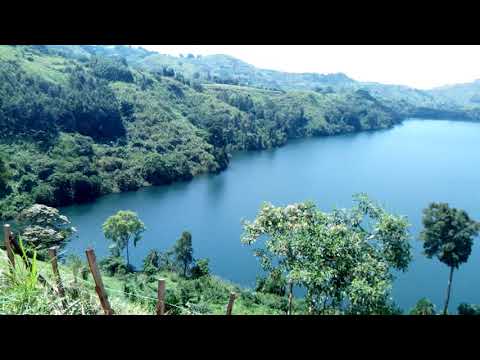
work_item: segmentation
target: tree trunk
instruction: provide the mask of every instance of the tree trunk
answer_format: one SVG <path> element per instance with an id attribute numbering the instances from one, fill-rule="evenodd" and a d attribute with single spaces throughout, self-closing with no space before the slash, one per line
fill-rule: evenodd
<path id="1" fill-rule="evenodd" d="M 186 277 L 187 265 L 186 261 L 184 264 L 184 277 Z"/>
<path id="2" fill-rule="evenodd" d="M 447 315 L 448 310 L 448 306 L 450 298 L 451 289 L 454 267 L 451 267 L 450 270 L 449 281 L 448 283 L 447 294 L 444 309 L 443 314 L 446 315 Z"/>
<path id="3" fill-rule="evenodd" d="M 288 304 L 288 315 L 290 315 L 292 314 L 292 310 L 293 294 L 293 282 L 289 282 L 289 287 Z"/>

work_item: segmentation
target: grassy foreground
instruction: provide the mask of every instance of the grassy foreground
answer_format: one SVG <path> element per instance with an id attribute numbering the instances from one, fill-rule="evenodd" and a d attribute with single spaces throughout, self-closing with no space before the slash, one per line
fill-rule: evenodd
<path id="1" fill-rule="evenodd" d="M 155 315 L 156 278 L 166 279 L 166 290 L 167 314 L 176 315 L 200 315 L 205 314 L 221 315 L 225 314 L 229 292 L 234 291 L 237 295 L 232 315 L 283 314 L 278 304 L 282 304 L 284 299 L 272 294 L 257 293 L 246 290 L 213 276 L 195 280 L 182 279 L 177 273 L 161 271 L 150 277 L 141 272 L 124 276 L 102 276 L 111 306 L 117 315 Z M 6 251 L 0 250 L 0 314 L 39 315 L 90 315 L 103 314 L 94 286 L 93 278 L 84 266 L 75 278 L 72 265 L 58 264 L 66 295 L 63 300 L 48 287 L 56 288 L 50 262 L 35 261 L 34 270 L 30 271 L 25 268 L 20 256 L 16 255 L 16 265 L 15 276 L 11 275 Z M 38 277 L 39 275 L 47 281 L 48 285 L 43 284 Z M 134 278 L 135 287 L 134 291 L 130 290 L 132 282 Z"/>

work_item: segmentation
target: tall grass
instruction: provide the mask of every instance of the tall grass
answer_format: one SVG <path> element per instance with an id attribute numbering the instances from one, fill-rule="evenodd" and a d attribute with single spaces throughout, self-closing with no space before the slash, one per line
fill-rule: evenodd
<path id="1" fill-rule="evenodd" d="M 39 280 L 38 265 L 35 251 L 29 262 L 30 266 L 25 265 L 28 260 L 23 242 L 20 238 L 19 243 L 22 252 L 22 256 L 15 255 L 15 266 L 9 265 L 0 278 L 0 312 L 3 314 L 32 314 L 44 311 L 41 300 L 43 290 L 39 285 Z"/>
<path id="2" fill-rule="evenodd" d="M 43 284 L 40 280 L 39 264 L 35 250 L 31 251 L 32 257 L 27 257 L 27 251 L 21 239 L 19 239 L 19 245 L 21 249 L 22 255 L 15 255 L 15 267 L 9 265 L 0 275 L 0 314 L 37 315 L 74 314 L 97 314 L 99 309 L 96 300 L 90 291 L 83 286 L 76 284 L 68 284 L 65 288 L 66 295 L 62 300 L 55 291 L 48 285 Z"/>

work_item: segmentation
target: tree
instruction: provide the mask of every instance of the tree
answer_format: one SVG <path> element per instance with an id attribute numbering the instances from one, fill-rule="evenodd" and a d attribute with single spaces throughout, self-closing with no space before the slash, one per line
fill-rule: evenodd
<path id="1" fill-rule="evenodd" d="M 263 269 L 268 273 L 284 277 L 288 283 L 289 315 L 292 311 L 293 286 L 297 285 L 306 288 L 306 301 L 312 313 L 383 313 L 389 306 L 389 293 L 393 279 L 390 269 L 405 271 L 411 259 L 408 229 L 408 224 L 405 218 L 390 214 L 363 195 L 355 197 L 357 205 L 350 210 L 337 210 L 330 213 L 320 212 L 313 203 L 303 203 L 291 205 L 284 208 L 266 204 L 261 209 L 254 222 L 244 222 L 244 233 L 241 241 L 250 245 L 262 238 L 266 238 L 263 248 L 256 249 L 255 254 L 260 260 Z"/>
<path id="2" fill-rule="evenodd" d="M 458 307 L 458 314 L 461 315 L 480 315 L 480 306 L 478 305 L 474 305 L 465 303 L 461 303 Z"/>
<path id="3" fill-rule="evenodd" d="M 279 271 L 273 271 L 266 276 L 257 278 L 256 289 L 254 290 L 261 292 L 274 294 L 280 296 L 285 296 L 286 292 L 287 283 L 285 279 Z"/>
<path id="4" fill-rule="evenodd" d="M 57 209 L 43 205 L 36 204 L 20 212 L 16 220 L 20 226 L 20 233 L 23 241 L 30 245 L 37 253 L 40 258 L 46 258 L 48 248 L 52 246 L 58 246 L 63 247 L 70 236 L 75 232 L 74 228 L 70 226 L 70 222 L 68 218 L 60 213 Z"/>
<path id="5" fill-rule="evenodd" d="M 142 234 L 145 230 L 144 223 L 140 220 L 135 212 L 129 211 L 119 211 L 118 213 L 108 218 L 103 225 L 103 231 L 106 238 L 114 242 L 114 249 L 117 249 L 119 253 L 126 248 L 127 262 L 127 267 L 130 267 L 129 256 L 129 246 L 130 240 L 133 240 L 134 247 L 142 238 Z"/>
<path id="6" fill-rule="evenodd" d="M 159 185 L 168 184 L 175 180 L 179 176 L 176 168 L 176 164 L 175 160 L 172 155 L 167 156 L 158 154 L 151 154 L 146 157 L 144 165 L 142 170 L 143 176 L 147 181 L 154 185 Z"/>
<path id="7" fill-rule="evenodd" d="M 410 315 L 436 315 L 435 306 L 429 299 L 426 298 L 422 298 L 416 303 L 415 307 L 410 310 Z"/>
<path id="8" fill-rule="evenodd" d="M 199 259 L 192 268 L 191 271 L 191 278 L 196 279 L 204 276 L 208 276 L 210 272 L 209 267 L 209 259 Z"/>
<path id="9" fill-rule="evenodd" d="M 193 261 L 193 257 L 192 236 L 188 231 L 184 231 L 181 236 L 177 241 L 174 247 L 174 255 L 176 260 L 183 268 L 183 276 L 186 276 L 188 267 Z"/>
<path id="10" fill-rule="evenodd" d="M 452 208 L 446 203 L 432 203 L 428 208 L 424 209 L 422 222 L 424 228 L 420 235 L 424 248 L 425 255 L 429 258 L 435 256 L 443 263 L 450 267 L 450 271 L 443 315 L 447 314 L 450 297 L 453 274 L 454 270 L 467 261 L 471 253 L 473 242 L 473 238 L 477 235 L 480 228 L 479 224 L 470 218 L 464 210 Z"/>
<path id="11" fill-rule="evenodd" d="M 30 174 L 26 175 L 24 175 L 20 178 L 18 186 L 18 190 L 23 192 L 27 192 L 27 193 L 31 192 L 33 188 L 37 186 L 37 181 L 36 177 Z M 1 183 L 0 186 L 1 188 Z"/>
<path id="12" fill-rule="evenodd" d="M 148 254 L 144 260 L 143 263 L 143 272 L 147 274 L 152 275 L 156 273 L 159 270 L 160 266 L 160 253 L 157 249 L 152 249 Z"/>
<path id="13" fill-rule="evenodd" d="M 8 181 L 10 176 L 5 163 L 2 157 L 0 155 L 0 198 L 5 195 L 7 191 Z"/>

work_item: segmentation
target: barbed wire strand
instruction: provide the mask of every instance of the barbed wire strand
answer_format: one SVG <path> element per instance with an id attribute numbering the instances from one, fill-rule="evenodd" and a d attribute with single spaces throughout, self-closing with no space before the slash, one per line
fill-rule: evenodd
<path id="1" fill-rule="evenodd" d="M 139 295 L 134 293 L 129 293 L 122 290 L 116 289 L 111 288 L 104 285 L 105 290 L 115 293 L 121 294 L 128 298 L 129 297 L 131 296 L 136 298 L 143 299 L 151 300 L 157 302 L 158 298 L 151 297 L 143 295 Z M 164 302 L 165 304 L 175 308 L 193 313 L 195 315 L 202 315 L 202 314 L 191 309 L 166 302 Z M 81 281 L 90 286 L 96 286 L 92 283 L 82 278 L 80 278 Z"/>
<path id="2" fill-rule="evenodd" d="M 111 292 L 121 294 L 128 298 L 129 297 L 133 297 L 141 299 L 151 300 L 157 302 L 159 298 L 147 297 L 149 296 L 140 295 L 133 293 L 128 293 L 124 291 L 104 286 L 105 289 Z M 185 311 L 192 313 L 194 315 L 203 315 L 200 313 L 195 311 L 190 308 L 179 306 L 175 304 L 164 302 L 166 305 Z M 80 277 L 76 279 L 79 280 L 90 286 L 95 287 L 95 284 L 84 279 Z M 66 253 L 66 251 L 63 251 L 57 254 L 55 257 L 57 259 Z M 48 278 L 43 274 L 38 269 L 38 275 Z M 53 259 L 51 257 L 48 262 L 52 263 Z M 15 299 L 17 297 L 11 297 L 11 299 Z M 73 307 L 73 305 L 70 306 Z M 6 301 L 1 301 L 4 302 Z"/>

